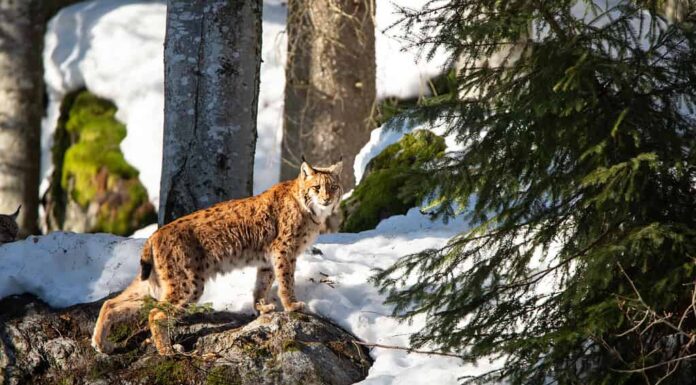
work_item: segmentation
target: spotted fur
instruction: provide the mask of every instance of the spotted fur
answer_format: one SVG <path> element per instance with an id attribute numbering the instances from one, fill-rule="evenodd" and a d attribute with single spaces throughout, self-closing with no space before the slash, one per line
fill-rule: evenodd
<path id="1" fill-rule="evenodd" d="M 135 315 L 141 307 L 145 297 L 149 296 L 172 305 L 178 309 L 199 299 L 209 278 L 239 268 L 250 266 L 257 267 L 256 285 L 253 292 L 255 308 L 260 313 L 272 311 L 276 307 L 267 300 L 274 279 L 278 279 L 278 294 L 285 311 L 299 311 L 305 304 L 296 300 L 294 292 L 294 274 L 297 258 L 317 237 L 327 217 L 337 209 L 342 192 L 339 181 L 342 162 L 326 168 L 314 168 L 304 161 L 298 178 L 277 184 L 260 195 L 244 199 L 223 202 L 180 218 L 158 229 L 146 242 L 141 257 L 141 273 L 125 291 L 115 298 L 105 302 L 100 312 L 93 335 L 92 344 L 98 351 L 109 353 L 113 348 L 106 338 L 113 324 Z M 157 307 L 149 313 L 149 324 L 155 345 L 160 354 L 172 354 L 171 341 L 161 325 L 170 317 Z"/>

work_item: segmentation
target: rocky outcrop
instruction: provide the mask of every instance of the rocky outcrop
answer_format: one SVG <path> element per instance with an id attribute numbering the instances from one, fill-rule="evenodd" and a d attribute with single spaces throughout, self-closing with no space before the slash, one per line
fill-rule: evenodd
<path id="1" fill-rule="evenodd" d="M 355 337 L 328 321 L 310 314 L 277 312 L 255 318 L 248 315 L 225 312 L 205 312 L 188 315 L 171 328 L 173 340 L 182 346 L 184 352 L 170 357 L 159 357 L 147 339 L 149 333 L 135 324 L 115 329 L 114 336 L 121 343 L 115 354 L 109 356 L 96 353 L 90 346 L 90 335 L 102 301 L 54 310 L 32 295 L 10 296 L 0 301 L 0 375 L 3 384 L 101 384 L 350 384 L 364 379 L 372 362 L 366 349 L 354 343 Z"/>
<path id="2" fill-rule="evenodd" d="M 417 130 L 403 136 L 399 141 L 387 147 L 368 163 L 363 177 L 350 196 L 341 202 L 341 209 L 344 219 L 341 226 L 340 232 L 359 232 L 375 228 L 382 220 L 394 215 L 404 215 L 411 208 L 420 205 L 430 192 L 424 182 L 428 164 L 443 157 L 446 149 L 445 139 L 428 130 Z"/>

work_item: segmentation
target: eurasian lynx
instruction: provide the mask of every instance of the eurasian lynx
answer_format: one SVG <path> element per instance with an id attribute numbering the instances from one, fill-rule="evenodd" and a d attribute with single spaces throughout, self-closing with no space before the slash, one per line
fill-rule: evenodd
<path id="1" fill-rule="evenodd" d="M 0 214 L 0 245 L 6 243 L 15 241 L 19 232 L 19 228 L 16 221 L 20 211 L 21 204 L 13 214 Z"/>
<path id="2" fill-rule="evenodd" d="M 268 295 L 274 279 L 278 278 L 278 293 L 285 311 L 296 311 L 304 308 L 304 303 L 297 301 L 294 292 L 294 275 L 297 256 L 313 243 L 327 218 L 338 206 L 342 192 L 339 181 L 342 162 L 326 168 L 314 168 L 304 161 L 297 179 L 280 183 L 259 195 L 244 199 L 223 202 L 180 218 L 160 228 L 146 241 L 141 257 L 141 274 L 120 295 L 105 302 L 101 309 L 92 338 L 92 345 L 100 352 L 109 353 L 114 349 L 107 337 L 114 323 L 136 315 L 147 295 L 178 309 L 197 301 L 203 293 L 205 282 L 209 277 L 247 266 L 257 266 L 256 286 L 253 293 L 255 308 L 260 313 L 272 312 L 276 307 L 268 302 Z M 149 314 L 149 324 L 154 344 L 160 354 L 173 354 L 170 338 L 162 326 L 170 316 L 156 306 Z"/>

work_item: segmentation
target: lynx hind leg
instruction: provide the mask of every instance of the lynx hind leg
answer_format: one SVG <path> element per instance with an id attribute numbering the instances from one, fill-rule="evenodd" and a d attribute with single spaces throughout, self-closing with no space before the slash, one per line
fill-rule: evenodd
<path id="1" fill-rule="evenodd" d="M 157 350 L 160 355 L 171 355 L 175 352 L 172 346 L 170 329 L 173 323 L 180 314 L 186 305 L 196 302 L 202 295 L 204 280 L 187 280 L 178 282 L 170 286 L 163 298 L 150 312 L 148 318 L 148 322 L 151 333 L 151 338 Z"/>
<path id="2" fill-rule="evenodd" d="M 255 286 L 253 294 L 254 302 L 254 308 L 258 315 L 265 314 L 275 310 L 275 305 L 269 302 L 269 295 L 275 276 L 272 268 L 270 266 L 266 267 L 258 267 Z"/>
<path id="3" fill-rule="evenodd" d="M 148 294 L 148 281 L 141 281 L 138 276 L 123 292 L 114 298 L 107 300 L 103 304 L 96 322 L 92 338 L 92 346 L 99 352 L 107 354 L 113 352 L 114 346 L 108 339 L 112 328 L 115 323 L 134 319 L 142 306 L 145 298 Z"/>

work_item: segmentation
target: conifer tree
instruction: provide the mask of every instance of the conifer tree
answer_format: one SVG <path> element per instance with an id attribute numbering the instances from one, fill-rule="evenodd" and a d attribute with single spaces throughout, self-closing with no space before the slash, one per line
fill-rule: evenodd
<path id="1" fill-rule="evenodd" d="M 412 187 L 431 193 L 434 214 L 446 217 L 466 211 L 472 227 L 452 239 L 444 248 L 407 255 L 392 267 L 378 272 L 375 279 L 399 317 L 427 316 L 426 326 L 411 338 L 414 348 L 428 344 L 459 353 L 472 361 L 487 357 L 502 357 L 502 368 L 465 381 L 505 380 L 512 384 L 547 384 L 692 383 L 696 375 L 696 270 L 696 121 L 694 113 L 696 98 L 696 43 L 693 2 L 684 2 L 683 18 L 671 22 L 663 17 L 663 1 L 545 0 L 454 0 L 432 1 L 420 10 L 404 9 L 404 24 L 428 54 L 443 48 L 458 71 L 456 92 L 435 97 L 400 115 L 401 119 L 418 119 L 445 126 L 465 147 L 434 162 Z"/>

